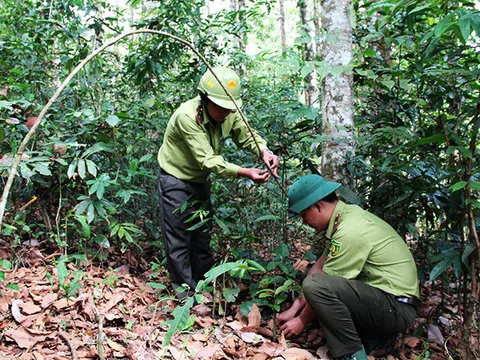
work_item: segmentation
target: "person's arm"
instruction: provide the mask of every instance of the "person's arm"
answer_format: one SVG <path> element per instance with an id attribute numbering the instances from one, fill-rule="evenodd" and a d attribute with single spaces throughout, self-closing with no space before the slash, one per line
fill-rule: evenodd
<path id="1" fill-rule="evenodd" d="M 233 116 L 235 116 L 232 128 L 232 137 L 237 146 L 248 150 L 257 155 L 261 155 L 264 162 L 271 170 L 274 176 L 277 176 L 279 162 L 279 158 L 268 149 L 266 141 L 254 130 L 250 131 L 238 113 Z M 258 152 L 260 147 L 260 153 Z"/>
<path id="2" fill-rule="evenodd" d="M 294 302 L 290 308 L 283 312 L 278 315 L 277 320 L 279 324 L 287 323 L 288 322 L 296 317 L 298 313 L 300 313 L 299 317 L 301 316 L 306 305 L 308 305 L 304 296 L 300 295 Z M 313 265 L 308 272 L 308 276 L 309 275 L 317 273 L 323 274 L 323 267 L 327 258 L 326 252 L 324 253 Z M 304 315 L 304 320 L 307 320 L 307 314 Z"/>
<path id="3" fill-rule="evenodd" d="M 280 328 L 283 332 L 284 336 L 287 338 L 300 334 L 305 328 L 307 326 L 315 319 L 315 314 L 309 305 L 306 302 L 300 315 L 290 320 L 281 326 Z"/>

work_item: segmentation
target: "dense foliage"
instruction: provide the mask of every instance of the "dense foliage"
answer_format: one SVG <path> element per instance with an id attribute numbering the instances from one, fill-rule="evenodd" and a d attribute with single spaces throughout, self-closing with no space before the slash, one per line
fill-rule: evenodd
<path id="1" fill-rule="evenodd" d="M 444 277 L 446 287 L 458 281 L 459 292 L 467 294 L 479 272 L 476 263 L 480 225 L 480 187 L 478 131 L 480 126 L 480 48 L 480 15 L 471 1 L 458 2 L 401 0 L 388 2 L 355 1 L 354 73 L 356 97 L 355 135 L 356 151 L 348 162 L 362 205 L 390 222 L 415 248 L 424 281 Z M 104 259 L 109 246 L 140 253 L 153 245 L 157 263 L 163 261 L 155 196 L 156 156 L 170 114 L 183 101 L 195 95 L 197 81 L 206 68 L 193 53 L 177 42 L 156 36 L 144 35 L 126 39 L 89 63 L 71 83 L 53 107 L 24 156 L 10 196 L 2 231 L 14 250 L 23 240 L 38 239 L 67 253 L 85 253 Z M 0 171 L 4 183 L 15 152 L 40 111 L 60 83 L 85 56 L 128 25 L 166 31 L 191 41 L 211 63 L 231 66 L 244 74 L 244 111 L 254 127 L 267 139 L 272 149 L 282 157 L 280 183 L 287 185 L 301 174 L 317 169 L 320 141 L 337 141 L 321 137 L 319 111 L 302 104 L 303 78 L 315 67 L 321 80 L 328 72 L 321 59 L 305 63 L 301 49 L 306 40 L 304 29 L 299 25 L 295 42 L 283 55 L 275 41 L 271 10 L 275 1 L 257 1 L 240 10 L 206 14 L 204 1 L 177 0 L 157 2 L 144 7 L 140 1 L 130 1 L 128 10 L 118 9 L 101 0 L 68 0 L 59 2 L 3 0 L 0 5 Z M 285 197 L 274 181 L 259 187 L 246 180 L 214 181 L 215 227 L 213 247 L 221 254 L 236 261 L 252 255 L 242 251 L 260 243 L 267 243 L 273 254 L 279 239 L 287 243 L 299 228 L 285 220 Z M 226 140 L 225 157 L 238 164 L 254 165 L 256 160 Z M 260 51 L 251 56 L 236 46 L 238 41 L 259 44 Z M 128 11 L 144 15 L 132 24 L 128 24 Z M 473 309 L 472 298 L 465 296 L 465 309 Z M 288 252 L 276 250 L 283 260 Z"/>

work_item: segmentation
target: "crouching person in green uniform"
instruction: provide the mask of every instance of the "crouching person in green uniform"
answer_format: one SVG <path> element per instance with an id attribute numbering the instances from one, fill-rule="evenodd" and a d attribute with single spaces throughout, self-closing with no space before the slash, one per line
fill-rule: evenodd
<path id="1" fill-rule="evenodd" d="M 210 184 L 209 175 L 213 173 L 228 178 L 246 177 L 257 183 L 265 183 L 271 175 L 267 169 L 244 168 L 226 161 L 220 154 L 224 139 L 231 135 L 234 142 L 240 147 L 248 150 L 255 154 L 260 155 L 276 177 L 279 160 L 267 147 L 266 142 L 253 130 L 253 136 L 240 116 L 236 111 L 236 107 L 218 81 L 208 70 L 202 77 L 198 86 L 199 96 L 187 101 L 180 105 L 170 119 L 165 132 L 163 143 L 158 154 L 160 169 L 158 175 L 157 186 L 160 196 L 160 214 L 167 257 L 167 264 L 171 279 L 174 288 L 186 283 L 192 290 L 213 264 L 213 257 L 209 246 L 211 221 L 192 231 L 187 230 L 201 220 L 187 222 L 196 211 L 203 210 L 211 212 L 210 199 Z M 213 70 L 238 104 L 242 106 L 240 79 L 234 71 L 224 67 L 215 67 Z M 185 202 L 189 205 L 182 209 Z"/>
<path id="2" fill-rule="evenodd" d="M 303 295 L 294 302 L 291 308 L 279 315 L 278 320 L 285 336 L 290 337 L 298 334 L 316 318 L 322 329 L 331 354 L 336 359 L 351 359 L 362 360 L 367 359 L 366 348 L 370 352 L 369 345 L 382 339 L 387 340 L 406 330 L 416 317 L 416 307 L 419 302 L 419 290 L 416 265 L 407 245 L 391 226 L 376 216 L 355 205 L 348 205 L 338 199 L 335 192 L 341 184 L 329 182 L 319 175 L 307 175 L 295 182 L 288 191 L 289 209 L 291 215 L 300 215 L 304 223 L 318 230 L 326 230 L 326 235 L 330 242 L 330 246 L 312 267 L 303 283 Z"/>

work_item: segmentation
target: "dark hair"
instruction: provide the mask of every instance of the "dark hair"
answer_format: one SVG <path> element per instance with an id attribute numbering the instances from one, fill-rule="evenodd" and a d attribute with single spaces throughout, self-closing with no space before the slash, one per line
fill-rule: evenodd
<path id="1" fill-rule="evenodd" d="M 335 192 L 332 192 L 332 193 L 328 195 L 321 199 L 322 201 L 326 201 L 327 202 L 332 203 L 339 200 L 338 199 L 338 198 Z"/>
<path id="2" fill-rule="evenodd" d="M 203 121 L 203 106 L 206 106 L 209 101 L 207 94 L 201 91 L 199 91 L 201 102 L 197 109 L 196 116 L 196 120 L 198 125 L 202 125 Z"/>

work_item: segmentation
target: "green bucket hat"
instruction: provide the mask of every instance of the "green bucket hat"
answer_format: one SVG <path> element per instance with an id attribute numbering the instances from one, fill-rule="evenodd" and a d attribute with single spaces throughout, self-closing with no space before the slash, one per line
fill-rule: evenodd
<path id="1" fill-rule="evenodd" d="M 335 191 L 341 186 L 341 184 L 325 180 L 321 175 L 312 174 L 300 178 L 288 189 L 289 211 L 289 217 L 293 217 L 300 214 L 304 210 Z"/>

